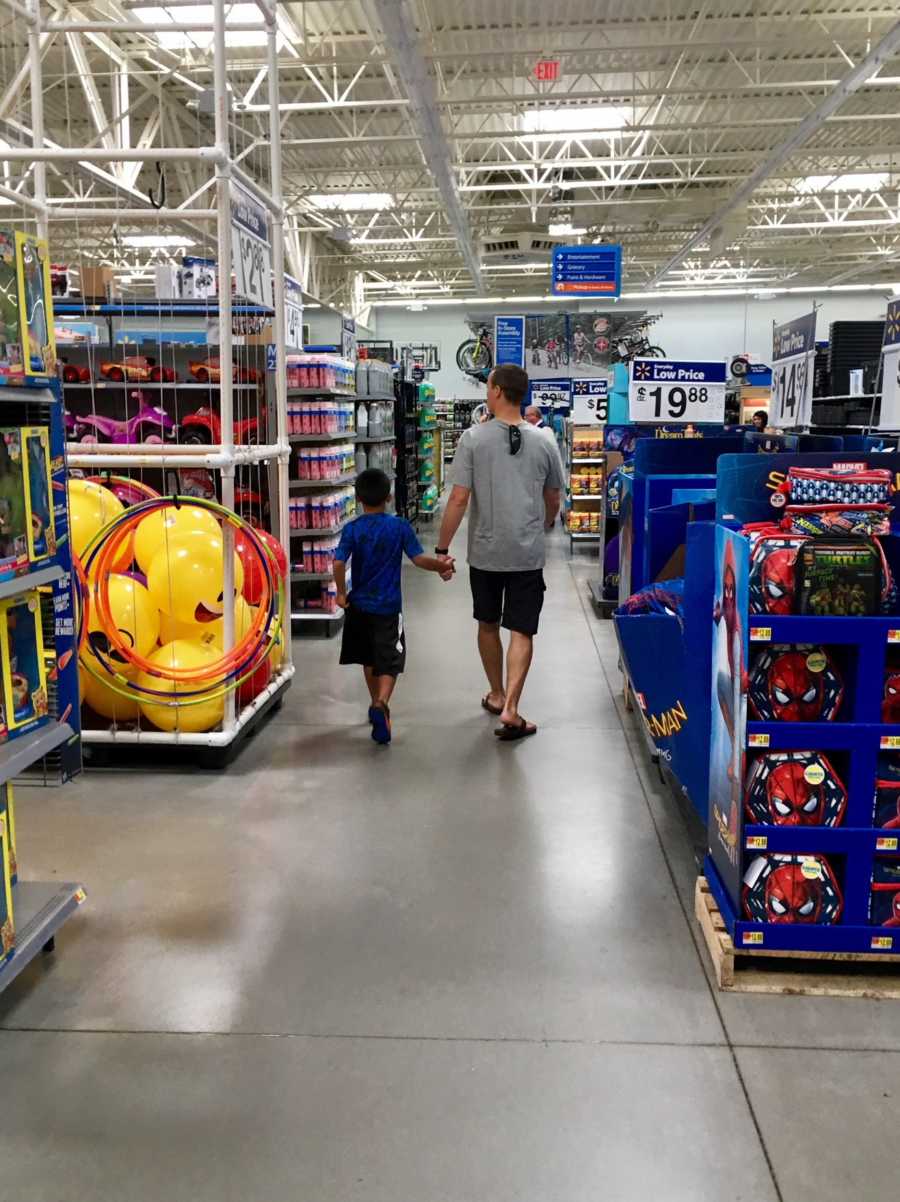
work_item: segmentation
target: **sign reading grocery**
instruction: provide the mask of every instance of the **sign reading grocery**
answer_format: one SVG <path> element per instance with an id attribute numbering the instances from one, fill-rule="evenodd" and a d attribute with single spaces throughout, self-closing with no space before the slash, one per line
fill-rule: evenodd
<path id="1" fill-rule="evenodd" d="M 720 423 L 724 421 L 726 379 L 726 361 L 678 361 L 636 358 L 631 363 L 629 387 L 629 421 L 637 423 Z"/>
<path id="2" fill-rule="evenodd" d="M 525 316 L 496 316 L 495 321 L 494 354 L 494 360 L 496 364 L 509 363 L 524 367 L 525 328 Z"/>
<path id="3" fill-rule="evenodd" d="M 555 248 L 552 255 L 552 293 L 562 295 L 619 298 L 621 290 L 621 246 L 616 244 L 602 245 L 562 246 Z"/>
<path id="4" fill-rule="evenodd" d="M 773 327 L 772 389 L 769 410 L 769 424 L 777 429 L 788 429 L 807 425 L 811 422 L 815 347 L 815 332 L 816 316 L 814 311 L 808 315 Z"/>
<path id="5" fill-rule="evenodd" d="M 900 297 L 888 303 L 883 346 L 882 395 L 879 428 L 886 430 L 900 430 Z"/>

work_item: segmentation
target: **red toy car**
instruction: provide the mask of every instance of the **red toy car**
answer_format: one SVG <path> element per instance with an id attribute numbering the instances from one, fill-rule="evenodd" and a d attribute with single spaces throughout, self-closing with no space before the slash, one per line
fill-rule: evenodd
<path id="1" fill-rule="evenodd" d="M 79 367 L 64 361 L 62 376 L 64 383 L 90 383 L 91 379 L 90 370 L 86 367 Z"/>
<path id="2" fill-rule="evenodd" d="M 134 382 L 138 383 L 155 382 L 174 382 L 175 376 L 174 369 L 159 366 L 154 359 L 143 356 L 128 356 L 121 360 L 101 362 L 99 370 L 102 376 L 113 382 Z"/>
<path id="3" fill-rule="evenodd" d="M 222 431 L 220 415 L 207 406 L 202 406 L 193 413 L 185 417 L 180 424 L 180 441 L 189 444 L 220 444 Z M 238 445 L 257 444 L 260 440 L 260 419 L 255 417 L 234 422 L 234 442 Z"/>
<path id="4" fill-rule="evenodd" d="M 207 360 L 189 362 L 188 367 L 191 374 L 198 383 L 221 383 L 221 366 L 219 358 L 211 358 Z M 254 369 L 245 368 L 234 362 L 232 368 L 232 377 L 234 382 L 259 383 L 259 372 Z"/>

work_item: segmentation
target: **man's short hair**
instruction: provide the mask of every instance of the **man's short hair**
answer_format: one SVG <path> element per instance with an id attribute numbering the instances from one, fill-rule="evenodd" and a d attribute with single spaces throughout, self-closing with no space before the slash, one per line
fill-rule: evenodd
<path id="1" fill-rule="evenodd" d="M 357 497 L 364 506 L 375 508 L 386 502 L 391 493 L 391 483 L 389 478 L 382 470 L 375 468 L 369 468 L 362 471 L 357 477 L 355 483 L 355 492 Z"/>
<path id="2" fill-rule="evenodd" d="M 526 416 L 533 412 L 542 418 L 542 413 L 540 407 L 536 405 L 530 405 L 525 408 L 524 415 Z"/>
<path id="3" fill-rule="evenodd" d="M 528 376 L 525 370 L 517 365 L 509 363 L 495 365 L 491 374 L 490 379 L 494 386 L 500 389 L 508 402 L 520 408 L 528 392 Z"/>

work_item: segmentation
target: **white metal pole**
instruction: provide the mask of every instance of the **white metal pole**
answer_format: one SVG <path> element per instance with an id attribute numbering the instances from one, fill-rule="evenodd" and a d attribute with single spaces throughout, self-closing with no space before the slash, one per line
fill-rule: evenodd
<path id="1" fill-rule="evenodd" d="M 36 162 L 34 163 L 83 161 L 94 163 L 131 161 L 136 162 L 199 160 L 218 160 L 219 154 L 217 148 L 205 147 L 186 147 L 182 148 L 162 147 L 149 149 L 80 147 L 3 147 L 2 160 Z M 31 122 L 34 127 L 34 115 Z"/>
<path id="2" fill-rule="evenodd" d="M 126 221 L 131 222 L 174 220 L 187 222 L 193 220 L 216 221 L 218 217 L 218 209 L 163 209 L 157 210 L 150 207 L 145 209 L 83 208 L 72 207 L 68 208 L 51 204 L 46 208 L 50 221 L 69 221 L 77 219 L 106 220 L 112 222 Z M 22 196 L 7 189 L 3 194 L 16 198 L 22 203 Z"/>
<path id="3" fill-rule="evenodd" d="M 216 178 L 219 291 L 221 452 L 226 463 L 222 470 L 222 504 L 233 511 L 235 487 L 231 281 L 232 263 L 231 186 L 232 164 L 229 152 L 228 129 L 229 105 L 225 28 L 225 0 L 214 0 L 213 9 L 214 20 L 213 63 L 215 147 L 217 153 Z M 235 630 L 233 529 L 227 523 L 223 527 L 224 564 L 223 569 L 223 650 L 227 653 L 235 644 Z M 223 732 L 232 734 L 236 727 L 235 694 L 229 693 L 225 700 Z"/>
<path id="4" fill-rule="evenodd" d="M 288 565 L 290 565 L 289 492 L 289 448 L 287 425 L 287 389 L 286 368 L 284 215 L 279 100 L 279 80 L 277 50 L 277 29 L 273 12 L 267 30 L 270 149 L 271 188 L 276 210 L 273 216 L 274 324 L 275 358 L 276 442 L 284 449 L 275 466 L 278 500 L 276 533 L 283 547 Z M 288 596 L 283 619 L 282 643 L 285 663 L 292 664 L 292 641 L 290 635 L 290 600 Z M 286 588 L 290 591 L 290 566 Z"/>
<path id="5" fill-rule="evenodd" d="M 37 231 L 39 238 L 47 240 L 48 226 L 46 213 L 47 173 L 46 163 L 40 157 L 44 151 L 44 117 L 41 48 L 40 0 L 31 0 L 31 20 L 28 32 L 28 47 L 30 70 L 30 101 L 32 132 L 32 146 L 31 155 L 34 162 L 34 199 L 38 206 Z"/>

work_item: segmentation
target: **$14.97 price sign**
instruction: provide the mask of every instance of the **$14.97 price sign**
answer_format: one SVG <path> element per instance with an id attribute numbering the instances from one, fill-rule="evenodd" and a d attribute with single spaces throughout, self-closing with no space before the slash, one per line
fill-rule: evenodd
<path id="1" fill-rule="evenodd" d="M 273 304 L 272 257 L 267 215 L 264 208 L 248 193 L 232 183 L 231 196 L 232 256 L 238 296 L 252 303 L 271 308 Z"/>
<path id="2" fill-rule="evenodd" d="M 631 364 L 629 391 L 629 420 L 633 423 L 720 423 L 724 421 L 726 371 L 725 361 L 673 361 L 658 359 L 634 359 Z"/>
<path id="3" fill-rule="evenodd" d="M 810 315 L 773 327 L 773 355 L 771 396 L 769 408 L 769 424 L 777 429 L 788 429 L 810 425 L 815 351 L 815 311 Z"/>

